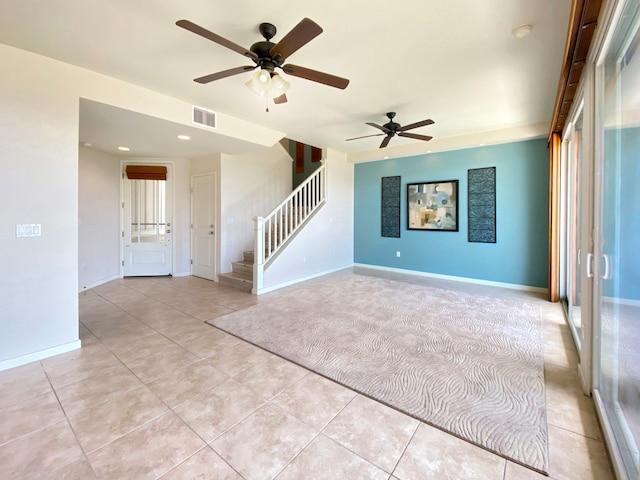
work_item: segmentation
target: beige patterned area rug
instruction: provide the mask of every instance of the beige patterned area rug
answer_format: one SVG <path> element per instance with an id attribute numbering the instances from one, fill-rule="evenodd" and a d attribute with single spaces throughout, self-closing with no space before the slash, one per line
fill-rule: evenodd
<path id="1" fill-rule="evenodd" d="M 269 296 L 257 305 L 208 321 L 212 325 L 416 418 L 520 464 L 546 474 L 548 470 L 548 442 L 546 416 L 541 317 L 540 305 L 522 298 L 496 298 L 350 273 L 328 275 Z"/>

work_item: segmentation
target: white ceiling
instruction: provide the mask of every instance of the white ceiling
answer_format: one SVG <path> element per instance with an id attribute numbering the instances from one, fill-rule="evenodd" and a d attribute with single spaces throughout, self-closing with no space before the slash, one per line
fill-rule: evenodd
<path id="1" fill-rule="evenodd" d="M 550 122 L 560 73 L 571 0 L 403 0 L 396 2 L 373 0 L 272 1 L 244 0 L 108 0 L 1 0 L 0 5 L 0 42 L 99 72 L 207 108 L 284 132 L 289 138 L 349 153 L 377 150 L 382 136 L 346 142 L 347 138 L 379 133 L 364 122 L 385 123 L 387 111 L 397 111 L 396 122 L 407 125 L 431 117 L 436 124 L 411 131 L 439 139 Z M 277 42 L 305 16 L 322 26 L 323 33 L 289 57 L 288 62 L 350 79 L 350 86 L 341 90 L 283 74 L 291 84 L 286 104 L 268 106 L 244 86 L 252 73 L 245 73 L 203 85 L 192 82 L 195 77 L 253 63 L 241 55 L 174 25 L 178 19 L 188 19 L 246 48 L 262 39 L 257 29 L 260 22 L 271 22 L 279 29 L 273 41 Z M 173 134 L 177 125 L 92 102 L 83 102 L 81 113 L 81 140 L 97 145 L 122 144 L 135 137 L 149 156 L 176 156 L 183 147 L 185 156 L 222 151 L 235 154 L 244 145 L 213 141 L 196 128 L 194 141 L 181 144 L 177 153 L 159 142 L 160 133 Z M 409 146 L 421 141 L 394 137 L 385 152 Z M 518 24 L 533 24 L 531 35 L 518 39 L 511 33 Z"/>

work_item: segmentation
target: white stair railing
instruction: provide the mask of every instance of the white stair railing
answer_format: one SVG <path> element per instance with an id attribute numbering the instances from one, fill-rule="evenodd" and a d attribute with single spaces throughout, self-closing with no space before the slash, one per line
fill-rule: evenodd
<path id="1" fill-rule="evenodd" d="M 261 289 L 263 284 L 262 280 L 265 267 L 296 233 L 306 221 L 320 206 L 326 202 L 326 166 L 322 165 L 290 194 L 284 201 L 265 217 L 254 217 L 254 285 L 253 289 L 255 294 Z"/>

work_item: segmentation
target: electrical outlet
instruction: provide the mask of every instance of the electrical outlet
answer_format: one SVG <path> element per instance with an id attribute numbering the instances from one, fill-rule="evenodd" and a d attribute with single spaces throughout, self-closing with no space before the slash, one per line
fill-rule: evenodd
<path id="1" fill-rule="evenodd" d="M 396 257 L 400 257 L 401 255 L 400 251 L 396 251 Z"/>

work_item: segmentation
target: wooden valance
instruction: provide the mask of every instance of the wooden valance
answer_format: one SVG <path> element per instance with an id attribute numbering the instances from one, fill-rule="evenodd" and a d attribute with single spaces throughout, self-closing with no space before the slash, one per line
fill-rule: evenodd
<path id="1" fill-rule="evenodd" d="M 126 174 L 128 179 L 133 180 L 167 180 L 167 170 L 166 166 L 142 165 L 126 165 Z"/>

